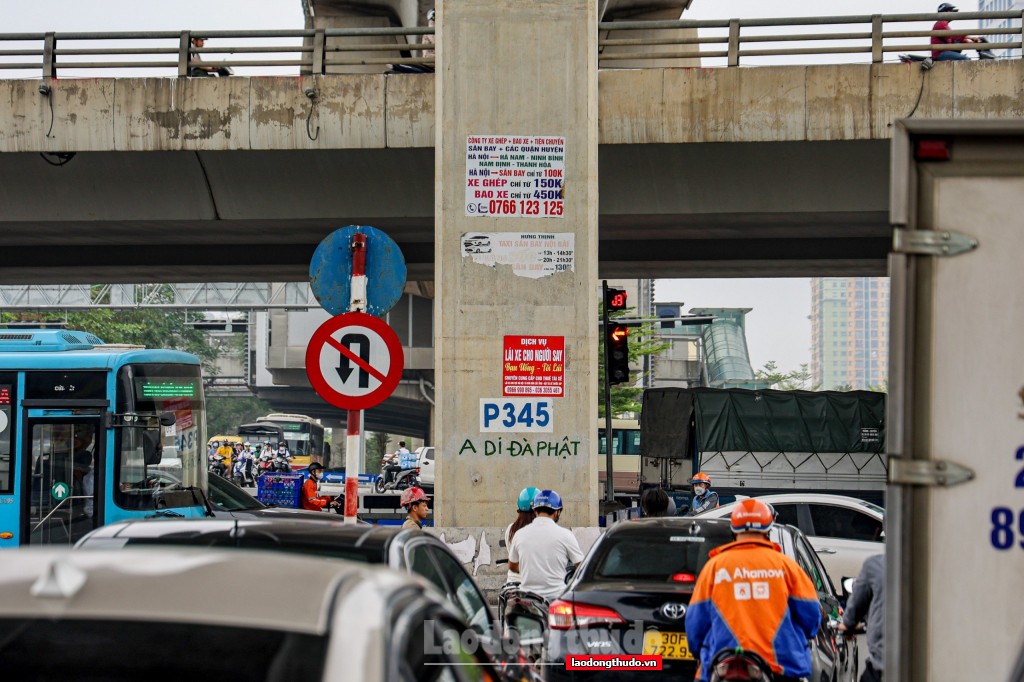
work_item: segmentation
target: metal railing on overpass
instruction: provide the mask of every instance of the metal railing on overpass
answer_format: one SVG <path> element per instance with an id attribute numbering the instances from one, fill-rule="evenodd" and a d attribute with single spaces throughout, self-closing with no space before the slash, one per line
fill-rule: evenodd
<path id="1" fill-rule="evenodd" d="M 358 66 L 415 65 L 432 68 L 435 60 L 422 52 L 431 47 L 421 43 L 423 36 L 434 34 L 434 27 L 375 28 L 236 31 L 87 32 L 0 33 L 0 72 L 22 72 L 14 77 L 62 77 L 96 70 L 129 69 L 145 75 L 184 77 L 190 75 L 190 53 L 198 53 L 205 66 L 225 66 L 246 71 L 243 75 L 267 75 L 278 73 L 324 74 Z M 931 51 L 930 38 L 968 35 L 1012 38 L 983 46 L 993 50 L 1022 50 L 1021 25 L 967 28 L 966 21 L 1021 23 L 1022 11 L 951 13 L 947 14 L 895 14 L 706 20 L 601 22 L 599 26 L 599 59 L 606 68 L 617 61 L 630 61 L 630 68 L 677 59 L 700 59 L 702 66 L 751 64 L 749 60 L 812 57 L 847 61 L 861 54 L 871 63 L 881 63 L 892 53 Z M 942 19 L 957 21 L 958 29 L 934 32 L 927 24 Z M 961 51 L 979 49 L 976 43 L 943 44 L 942 50 Z M 216 46 L 197 48 L 190 43 L 196 37 L 218 42 Z M 621 32 L 630 32 L 630 38 L 614 37 Z"/>
<path id="2" fill-rule="evenodd" d="M 182 310 L 250 311 L 255 310 L 301 310 L 316 309 L 320 306 L 307 283 L 267 283 L 246 282 L 242 283 L 112 284 L 89 284 L 0 286 L 0 309 L 6 312 L 52 310 L 62 311 L 87 310 L 96 308 L 121 309 L 160 308 Z"/>

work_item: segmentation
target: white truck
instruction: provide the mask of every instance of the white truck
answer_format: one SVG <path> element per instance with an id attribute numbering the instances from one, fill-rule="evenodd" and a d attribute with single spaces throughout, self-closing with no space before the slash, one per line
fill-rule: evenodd
<path id="1" fill-rule="evenodd" d="M 892 290 L 888 424 L 889 482 L 887 492 L 886 681 L 1024 679 L 1021 655 L 1024 637 L 1024 352 L 1024 121 L 907 121 L 896 123 L 893 142 L 891 216 L 894 237 L 889 266 Z"/>

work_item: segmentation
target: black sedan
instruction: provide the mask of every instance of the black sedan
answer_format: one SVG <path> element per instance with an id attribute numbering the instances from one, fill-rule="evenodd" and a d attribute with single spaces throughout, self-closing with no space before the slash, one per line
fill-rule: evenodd
<path id="1" fill-rule="evenodd" d="M 591 549 L 560 598 L 549 605 L 547 639 L 544 654 L 546 680 L 607 679 L 608 672 L 565 669 L 567 654 L 661 654 L 661 671 L 617 671 L 615 679 L 692 679 L 697 668 L 696 654 L 687 645 L 683 620 L 697 579 L 712 549 L 733 540 L 728 519 L 660 518 L 621 523 L 611 528 Z M 853 679 L 857 644 L 838 639 L 839 602 L 824 569 L 802 533 L 792 526 L 776 525 L 769 537 L 802 567 L 816 585 L 821 605 L 822 627 L 812 645 L 813 682 L 839 682 Z"/>
<path id="2" fill-rule="evenodd" d="M 502 638 L 490 608 L 478 587 L 460 562 L 442 541 L 426 532 L 391 526 L 344 524 L 329 520 L 290 520 L 265 518 L 260 520 L 222 519 L 155 519 L 119 522 L 100 527 L 82 538 L 76 545 L 76 549 L 113 548 L 157 545 L 218 547 L 279 551 L 385 565 L 403 572 L 419 575 L 435 586 L 478 637 L 479 645 L 505 672 L 508 678 L 516 680 L 533 677 L 518 646 Z M 280 588 L 287 589 L 287 576 L 274 576 Z"/>

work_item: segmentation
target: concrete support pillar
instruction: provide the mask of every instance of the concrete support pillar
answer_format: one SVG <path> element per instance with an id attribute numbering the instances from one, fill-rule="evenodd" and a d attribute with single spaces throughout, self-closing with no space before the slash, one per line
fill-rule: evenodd
<path id="1" fill-rule="evenodd" d="M 420 5 L 429 4 L 424 0 L 308 0 L 304 3 L 306 10 L 306 29 L 335 28 L 386 28 L 400 26 L 427 25 L 424 17 L 426 9 L 421 10 Z M 328 59 L 395 58 L 402 56 L 401 51 L 409 48 L 406 36 L 330 37 L 325 43 Z M 325 70 L 327 74 L 382 73 L 388 69 L 387 64 L 355 65 L 328 65 Z M 390 43 L 397 45 L 395 51 L 362 51 L 330 52 L 334 48 L 343 45 L 349 47 L 356 45 L 378 45 Z"/>
<path id="2" fill-rule="evenodd" d="M 597 4 L 591 0 L 517 0 L 513 12 L 507 0 L 440 0 L 438 7 L 438 72 L 436 78 L 436 281 L 439 293 L 435 313 L 436 426 L 438 451 L 436 523 L 441 526 L 503 526 L 512 520 L 517 493 L 527 485 L 556 489 L 565 500 L 564 526 L 596 525 L 598 510 L 596 442 L 597 398 L 597 77 L 596 40 Z M 506 338 L 547 337 L 564 345 L 564 396 L 531 396 L 549 403 L 551 429 L 547 432 L 529 431 L 521 420 L 508 432 L 483 432 L 482 401 L 504 404 Z M 510 210 L 471 197 L 475 190 L 519 193 L 547 178 L 561 179 L 562 216 L 538 218 L 548 207 L 522 204 L 514 197 L 516 214 L 494 218 L 495 211 Z M 564 140 L 564 149 L 545 171 L 542 165 L 527 167 L 531 176 L 501 174 L 499 170 L 524 167 L 500 141 L 515 146 L 514 138 Z M 539 276 L 535 268 L 552 266 L 542 259 L 564 259 L 567 268 Z M 544 235 L 554 235 L 564 246 L 548 249 Z M 518 142 L 520 148 L 550 146 L 551 142 Z M 518 363 L 512 363 L 511 376 L 518 376 Z M 484 179 L 510 182 L 483 185 Z M 470 143 L 470 137 L 495 141 Z"/>

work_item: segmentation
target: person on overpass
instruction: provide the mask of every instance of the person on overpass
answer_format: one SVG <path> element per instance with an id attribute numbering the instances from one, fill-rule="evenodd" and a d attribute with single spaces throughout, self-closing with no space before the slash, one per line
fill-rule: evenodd
<path id="1" fill-rule="evenodd" d="M 414 486 L 402 492 L 400 499 L 400 504 L 407 510 L 407 516 L 402 526 L 403 529 L 421 529 L 429 513 L 429 499 L 425 492 L 420 488 Z"/>
<path id="2" fill-rule="evenodd" d="M 536 517 L 533 522 L 516 533 L 509 549 L 509 570 L 520 573 L 522 580 L 520 586 L 522 590 L 533 593 L 549 601 L 564 591 L 566 570 L 582 561 L 584 556 L 576 539 L 572 532 L 557 525 L 563 508 L 562 500 L 555 490 L 545 489 L 536 494 L 531 505 Z"/>
<path id="3" fill-rule="evenodd" d="M 981 42 L 977 38 L 962 34 L 964 35 L 932 36 L 930 40 L 931 44 L 937 45 Z M 960 51 L 940 50 L 932 50 L 932 58 L 937 61 L 960 60 L 969 60 L 969 57 Z M 934 24 L 932 31 L 951 31 L 949 19 L 941 19 Z M 949 3 L 941 3 L 937 9 L 937 13 L 955 13 L 959 11 L 957 7 Z"/>
<path id="4" fill-rule="evenodd" d="M 324 467 L 319 462 L 313 462 L 307 468 L 309 476 L 303 483 L 300 494 L 300 508 L 313 511 L 322 511 L 326 508 L 338 507 L 339 503 L 329 496 L 320 496 L 318 487 L 319 482 L 322 477 Z"/>
<path id="5" fill-rule="evenodd" d="M 735 541 L 711 550 L 708 561 L 700 571 L 685 617 L 685 629 L 690 650 L 697 653 L 699 660 L 697 680 L 705 682 L 710 678 L 710 663 L 719 651 L 740 648 L 758 654 L 768 663 L 774 674 L 774 682 L 796 682 L 811 675 L 811 652 L 807 642 L 817 633 L 820 622 L 820 605 L 814 584 L 800 566 L 767 537 L 774 523 L 775 513 L 771 505 L 756 499 L 743 499 L 729 516 Z"/>
<path id="6" fill-rule="evenodd" d="M 690 509 L 686 516 L 692 516 L 711 509 L 719 508 L 719 497 L 717 493 L 713 492 L 710 488 L 712 481 L 709 475 L 699 472 L 693 476 L 690 482 L 693 489 L 693 496 L 691 502 Z"/>

